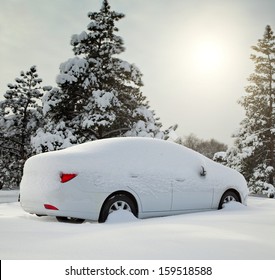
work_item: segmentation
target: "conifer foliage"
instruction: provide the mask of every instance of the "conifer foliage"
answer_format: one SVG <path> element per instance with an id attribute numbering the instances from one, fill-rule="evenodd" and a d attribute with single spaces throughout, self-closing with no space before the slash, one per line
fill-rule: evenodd
<path id="1" fill-rule="evenodd" d="M 0 102 L 0 175 L 0 188 L 18 186 L 22 175 L 24 162 L 27 158 L 32 155 L 31 136 L 35 134 L 36 130 L 40 127 L 42 120 L 42 113 L 41 100 L 39 106 L 39 101 L 43 95 L 41 85 L 42 79 L 38 77 L 37 71 L 35 66 L 32 66 L 28 71 L 20 73 L 20 77 L 16 78 L 14 84 L 8 84 L 8 89 L 4 95 L 4 100 Z"/>
<path id="2" fill-rule="evenodd" d="M 150 110 L 147 102 L 141 91 L 142 83 L 142 74 L 136 66 L 117 57 L 125 50 L 122 38 L 116 34 L 118 30 L 115 23 L 123 18 L 123 14 L 112 11 L 108 1 L 104 0 L 100 11 L 87 13 L 90 20 L 87 30 L 72 36 L 71 43 L 75 56 L 60 65 L 60 72 L 56 79 L 58 87 L 47 92 L 43 99 L 43 110 L 48 124 L 42 129 L 38 131 L 37 136 L 32 140 L 38 151 L 43 151 L 60 149 L 74 144 L 97 139 L 121 136 L 146 136 L 164 138 L 169 131 L 160 131 L 161 125 L 155 117 L 154 111 Z"/>
<path id="3" fill-rule="evenodd" d="M 241 123 L 241 127 L 236 137 L 236 144 L 229 154 L 228 160 L 230 165 L 240 170 L 245 176 L 248 181 L 250 189 L 252 193 L 261 193 L 273 197 L 275 192 L 274 185 L 275 166 L 274 155 L 275 119 L 275 37 L 269 24 L 265 30 L 263 38 L 258 41 L 257 45 L 252 47 L 253 51 L 251 58 L 255 66 L 255 72 L 249 76 L 249 84 L 246 89 L 247 94 L 240 100 L 240 104 L 244 107 L 246 115 L 245 119 Z"/>

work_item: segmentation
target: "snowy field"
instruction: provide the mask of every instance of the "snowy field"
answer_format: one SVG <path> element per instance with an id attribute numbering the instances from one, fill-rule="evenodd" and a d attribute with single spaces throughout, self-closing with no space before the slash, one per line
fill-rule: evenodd
<path id="1" fill-rule="evenodd" d="M 92 259 L 103 260 L 133 259 L 152 260 L 163 259 L 170 260 L 174 259 L 213 260 L 270 260 L 275 259 L 275 199 L 271 199 L 256 197 L 249 197 L 247 208 L 239 203 L 230 202 L 223 210 L 142 220 L 137 219 L 130 214 L 123 211 L 111 215 L 105 224 L 94 223 L 89 221 L 82 224 L 63 224 L 50 217 L 37 217 L 24 212 L 17 201 L 18 191 L 2 191 L 0 193 L 0 259 L 4 260 L 31 259 L 56 259 L 73 260 Z"/>

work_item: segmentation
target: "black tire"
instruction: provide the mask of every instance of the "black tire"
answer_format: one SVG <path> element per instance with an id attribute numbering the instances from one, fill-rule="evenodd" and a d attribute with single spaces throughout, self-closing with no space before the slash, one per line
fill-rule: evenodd
<path id="1" fill-rule="evenodd" d="M 126 210 L 132 213 L 133 213 L 133 215 L 137 217 L 138 212 L 134 202 L 133 201 L 133 200 L 126 195 L 124 194 L 118 194 L 111 197 L 106 201 L 102 207 L 102 208 L 98 222 L 100 223 L 104 223 L 106 220 L 109 214 L 115 211 L 120 210 Z"/>
<path id="2" fill-rule="evenodd" d="M 230 191 L 226 191 L 221 198 L 218 209 L 222 209 L 222 206 L 225 204 L 230 202 L 231 201 L 241 202 L 239 196 L 236 192 L 229 190 Z"/>
<path id="3" fill-rule="evenodd" d="M 75 218 L 67 217 L 63 217 L 57 216 L 56 218 L 59 222 L 68 223 L 80 224 L 84 222 L 85 220 L 86 219 Z"/>

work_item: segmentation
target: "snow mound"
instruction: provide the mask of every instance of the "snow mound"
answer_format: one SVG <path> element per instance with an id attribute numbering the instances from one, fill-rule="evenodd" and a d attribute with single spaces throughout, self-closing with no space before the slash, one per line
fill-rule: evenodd
<path id="1" fill-rule="evenodd" d="M 18 201 L 19 191 L 20 190 L 1 190 L 0 195 L 0 203 L 7 203 L 16 202 Z"/>
<path id="2" fill-rule="evenodd" d="M 107 217 L 106 223 L 125 223 L 133 221 L 137 221 L 138 220 L 130 211 L 124 210 L 118 210 L 109 214 L 108 219 Z"/>
<path id="3" fill-rule="evenodd" d="M 234 201 L 230 201 L 232 202 L 225 203 L 222 207 L 224 208 L 222 209 L 231 210 L 240 210 L 245 208 L 245 204 L 244 206 L 242 203 Z"/>

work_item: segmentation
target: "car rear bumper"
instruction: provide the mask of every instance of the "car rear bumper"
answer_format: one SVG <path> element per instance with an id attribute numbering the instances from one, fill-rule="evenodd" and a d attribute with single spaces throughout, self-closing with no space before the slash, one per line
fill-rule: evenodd
<path id="1" fill-rule="evenodd" d="M 86 194 L 81 196 L 86 198 L 84 199 L 77 199 L 74 197 L 65 200 L 57 197 L 52 197 L 52 199 L 36 200 L 37 201 L 25 199 L 23 195 L 20 202 L 22 207 L 27 213 L 34 214 L 44 216 L 56 216 L 77 218 L 84 219 L 94 220 L 94 221 L 98 220 L 101 208 L 104 201 L 108 194 L 100 193 L 84 193 Z"/>

